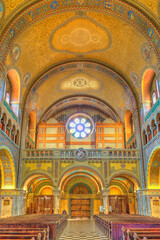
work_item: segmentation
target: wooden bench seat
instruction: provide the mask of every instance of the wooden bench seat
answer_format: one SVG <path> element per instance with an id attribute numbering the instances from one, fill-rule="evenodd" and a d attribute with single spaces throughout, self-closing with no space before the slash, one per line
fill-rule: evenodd
<path id="1" fill-rule="evenodd" d="M 156 228 L 132 228 L 126 229 L 123 227 L 122 226 L 123 238 L 125 240 L 125 239 L 128 240 L 135 240 L 144 239 L 142 240 L 147 239 L 154 239 L 152 238 L 160 239 L 160 229 Z"/>
<path id="2" fill-rule="evenodd" d="M 39 233 L 41 233 L 41 239 L 44 240 L 56 240 L 59 234 L 65 226 L 67 224 L 67 220 L 68 216 L 67 215 L 57 214 L 32 214 L 28 215 L 25 215 L 21 216 L 11 217 L 4 219 L 0 219 L 0 233 L 3 233 L 3 229 L 7 229 L 4 231 L 9 231 L 11 235 L 13 230 L 18 231 L 22 231 L 30 232 L 32 235 L 35 231 L 36 234 L 39 230 Z M 43 231 L 46 230 L 47 234 L 47 235 L 44 239 L 44 236 Z M 26 235 L 30 235 L 27 232 Z M 23 232 L 24 236 L 26 234 Z"/>
<path id="3" fill-rule="evenodd" d="M 23 239 L 24 240 L 35 240 L 34 236 L 33 238 L 32 236 L 30 239 L 26 238 L 28 239 L 23 238 Z M 9 239 L 6 240 L 12 240 L 16 238 L 9 238 Z M 1 240 L 5 240 L 7 238 L 1 238 Z M 18 240 L 22 240 L 22 239 L 17 238 L 15 239 Z"/>
<path id="4" fill-rule="evenodd" d="M 36 234 L 40 233 L 41 234 L 41 238 L 44 240 L 48 240 L 49 238 L 49 227 L 45 228 L 46 229 L 42 228 L 0 228 L 0 234 L 18 234 L 16 235 L 20 234 L 29 235 L 31 236 L 32 234 Z"/>
<path id="5" fill-rule="evenodd" d="M 127 238 L 127 232 L 124 236 L 124 234 L 122 234 L 122 227 L 123 225 L 125 229 L 138 229 L 142 229 L 138 231 L 141 231 L 143 229 L 145 230 L 149 228 L 153 229 L 157 229 L 158 232 L 151 236 L 155 239 L 159 239 L 159 234 L 160 226 L 160 222 L 159 218 L 150 217 L 137 215 L 129 215 L 125 214 L 119 215 L 121 214 L 109 215 L 101 214 L 99 215 L 95 215 L 95 218 L 96 222 L 101 228 L 108 238 L 114 240 L 118 240 L 122 239 L 125 240 L 129 240 L 129 238 Z M 138 239 L 143 239 L 144 235 L 141 236 L 143 237 Z M 137 238 L 130 238 L 131 240 Z M 133 232 L 136 233 L 136 231 Z M 138 232 L 139 235 L 140 232 Z"/>
<path id="6" fill-rule="evenodd" d="M 41 235 L 40 234 L 36 235 L 38 234 L 26 235 L 18 235 L 14 234 L 16 235 L 8 234 L 9 235 L 4 234 L 0 234 L 0 239 L 33 239 L 34 237 L 34 240 L 41 240 Z"/>

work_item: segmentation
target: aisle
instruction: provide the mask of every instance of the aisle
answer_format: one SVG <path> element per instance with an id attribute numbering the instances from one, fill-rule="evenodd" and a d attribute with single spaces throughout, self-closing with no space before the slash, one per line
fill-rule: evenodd
<path id="1" fill-rule="evenodd" d="M 96 225 L 94 220 L 68 220 L 68 223 L 65 229 L 59 239 L 60 240 L 108 240 L 107 238 Z"/>

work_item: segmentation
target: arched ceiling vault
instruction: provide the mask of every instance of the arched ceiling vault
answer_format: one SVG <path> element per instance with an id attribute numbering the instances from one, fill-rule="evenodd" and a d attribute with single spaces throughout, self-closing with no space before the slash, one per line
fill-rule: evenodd
<path id="1" fill-rule="evenodd" d="M 3 13 L 5 22 L 2 23 L 6 23 L 2 26 L 5 30 L 5 28 L 9 23 L 13 15 L 14 17 L 17 15 L 22 11 L 30 6 L 31 6 L 37 2 L 39 1 L 35 0 L 28 0 L 30 1 L 22 0 L 11 1 L 9 0 L 5 0 L 5 12 Z M 136 8 L 146 14 L 153 20 L 156 22 L 157 22 L 157 18 L 156 17 L 160 15 L 160 11 L 158 7 L 160 4 L 159 0 L 153 0 L 147 1 L 149 0 L 125 0 L 124 2 L 128 3 L 132 6 Z"/>
<path id="2" fill-rule="evenodd" d="M 13 2 L 6 0 L 3 5 L 4 13 L 1 14 L 0 18 L 5 19 L 6 24 L 1 33 L 0 55 L 0 59 L 7 71 L 10 69 L 17 69 L 21 77 L 22 106 L 29 111 L 36 109 L 39 119 L 57 100 L 73 96 L 89 95 L 96 99 L 100 99 L 107 103 L 117 114 L 122 120 L 124 117 L 124 112 L 129 108 L 133 113 L 141 96 L 141 80 L 143 71 L 148 67 L 152 68 L 156 68 L 160 58 L 160 43 L 158 14 L 159 4 L 158 0 L 122 1 L 124 0 L 102 1 L 75 0 L 70 1 L 66 0 L 60 1 L 56 0 L 36 1 L 24 1 L 20 0 Z M 87 69 L 85 61 L 90 62 Z M 76 85 L 79 82 L 84 83 L 80 86 Z M 68 64 L 68 69 L 63 69 Z M 77 66 L 72 68 L 72 64 Z"/>
<path id="3" fill-rule="evenodd" d="M 54 113 L 55 110 L 65 107 L 65 105 L 69 106 L 73 106 L 75 104 L 81 104 L 90 105 L 110 114 L 116 121 L 124 119 L 125 110 L 129 108 L 133 113 L 137 107 L 137 102 L 136 97 L 134 92 L 125 79 L 119 74 L 115 71 L 110 68 L 104 66 L 97 63 L 86 61 L 76 61 L 63 64 L 51 69 L 35 80 L 31 87 L 26 95 L 26 105 L 24 105 L 27 110 L 34 109 L 36 108 L 37 112 L 37 121 L 43 117 L 47 118 Z M 80 97 L 75 97 L 78 95 Z"/>

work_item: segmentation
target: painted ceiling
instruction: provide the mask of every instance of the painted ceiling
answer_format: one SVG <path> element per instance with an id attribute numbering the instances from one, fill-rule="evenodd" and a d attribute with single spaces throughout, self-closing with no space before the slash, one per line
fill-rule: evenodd
<path id="1" fill-rule="evenodd" d="M 39 120 L 48 109 L 59 101 L 66 99 L 72 96 L 89 96 L 102 101 L 112 108 L 120 119 L 124 119 L 125 110 L 130 109 L 133 113 L 139 104 L 141 97 L 141 83 L 144 71 L 149 68 L 157 70 L 160 58 L 160 37 L 159 33 L 160 15 L 160 4 L 158 0 L 124 1 L 108 0 L 59 0 L 33 1 L 11 0 L 0 0 L 0 18 L 2 28 L 1 32 L 0 55 L 0 59 L 6 72 L 14 68 L 18 73 L 20 77 L 21 87 L 21 104 L 28 112 L 35 108 Z"/>

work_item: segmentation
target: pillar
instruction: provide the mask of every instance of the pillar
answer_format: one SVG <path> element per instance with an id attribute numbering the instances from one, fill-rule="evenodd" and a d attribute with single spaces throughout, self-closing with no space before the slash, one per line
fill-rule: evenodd
<path id="1" fill-rule="evenodd" d="M 148 215 L 149 217 L 150 213 L 150 210 L 148 206 L 148 193 L 147 189 L 139 189 L 139 191 L 138 189 L 136 193 L 137 195 L 138 210 L 138 214 L 141 215 L 146 215 L 144 216 Z"/>
<path id="2" fill-rule="evenodd" d="M 25 213 L 25 208 L 26 192 L 25 190 L 17 189 L 1 189 L 0 192 L 0 216 L 3 217 L 15 216 L 24 215 Z"/>
<path id="3" fill-rule="evenodd" d="M 60 191 L 59 189 L 53 189 L 53 200 L 54 198 L 53 202 L 54 200 L 53 204 L 54 208 L 53 206 L 54 210 L 54 214 L 58 214 L 59 212 L 59 205 Z"/>
<path id="4" fill-rule="evenodd" d="M 109 214 L 109 195 L 110 189 L 108 188 L 103 188 L 102 192 L 103 196 L 103 200 L 104 214 Z"/>

